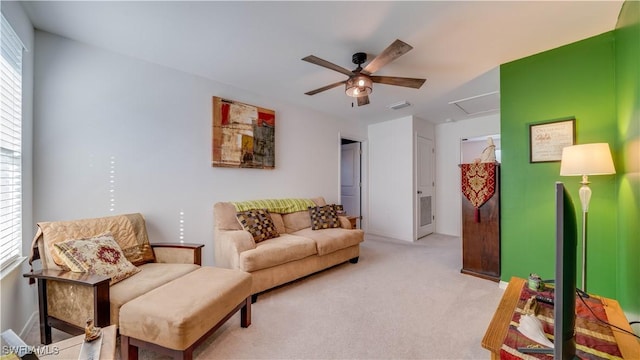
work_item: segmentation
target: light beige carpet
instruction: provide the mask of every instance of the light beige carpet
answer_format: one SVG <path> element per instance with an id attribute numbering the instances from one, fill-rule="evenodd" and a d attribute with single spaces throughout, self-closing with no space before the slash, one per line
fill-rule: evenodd
<path id="1" fill-rule="evenodd" d="M 461 238 L 435 234 L 413 243 L 407 243 L 368 235 L 361 247 L 359 264 L 346 263 L 260 295 L 252 310 L 252 325 L 248 328 L 241 328 L 238 313 L 194 351 L 196 359 L 487 359 L 490 353 L 481 347 L 480 342 L 502 294 L 496 283 L 460 273 L 461 263 Z M 140 351 L 141 359 L 167 359 L 152 352 Z M 31 337 L 38 343 L 38 327 L 34 326 Z M 66 336 L 55 331 L 54 341 Z"/>

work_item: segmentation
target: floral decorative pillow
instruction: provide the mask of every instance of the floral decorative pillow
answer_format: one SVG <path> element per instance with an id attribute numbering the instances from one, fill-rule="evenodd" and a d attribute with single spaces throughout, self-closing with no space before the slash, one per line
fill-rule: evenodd
<path id="1" fill-rule="evenodd" d="M 272 219 L 270 214 L 267 209 L 255 209 L 239 212 L 235 215 L 245 231 L 252 233 L 255 243 L 280 236 Z"/>
<path id="2" fill-rule="evenodd" d="M 137 273 L 141 270 L 133 265 L 127 258 L 114 239 L 110 232 L 106 233 L 92 238 L 84 239 L 74 239 L 68 240 L 54 244 L 54 248 L 58 255 L 70 270 L 76 272 L 85 272 L 91 274 L 109 276 L 111 279 L 110 286 L 129 277 Z"/>
<path id="3" fill-rule="evenodd" d="M 309 211 L 311 222 L 311 226 L 312 230 L 315 230 L 331 228 L 339 228 L 341 225 L 338 217 L 335 210 L 334 205 L 323 205 L 325 206 L 309 207 Z"/>

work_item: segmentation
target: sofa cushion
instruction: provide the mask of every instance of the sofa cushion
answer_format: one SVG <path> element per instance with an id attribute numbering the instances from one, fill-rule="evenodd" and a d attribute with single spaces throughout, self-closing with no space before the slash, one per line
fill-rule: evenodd
<path id="1" fill-rule="evenodd" d="M 236 216 L 243 228 L 245 230 L 251 233 L 256 243 L 279 236 L 268 209 L 253 209 L 245 211 L 238 212 Z"/>
<path id="2" fill-rule="evenodd" d="M 114 238 L 118 243 L 129 261 L 136 266 L 139 266 L 146 263 L 156 262 L 155 255 L 149 241 L 146 229 L 146 223 L 144 217 L 139 213 L 132 214 L 125 214 L 124 217 L 128 219 L 133 229 L 137 243 L 136 245 L 123 245 L 115 235 Z"/>
<path id="3" fill-rule="evenodd" d="M 311 224 L 309 213 L 310 212 L 306 211 L 294 212 L 296 213 L 285 214 L 282 216 L 286 231 L 286 233 L 292 233 L 305 228 L 310 228 Z"/>
<path id="4" fill-rule="evenodd" d="M 86 239 L 72 239 L 54 244 L 54 250 L 68 268 L 74 272 L 85 272 L 90 274 L 103 275 L 111 278 L 110 285 L 115 284 L 141 271 L 131 263 L 126 257 L 114 239 L 110 232 L 94 237 Z"/>
<path id="5" fill-rule="evenodd" d="M 219 202 L 214 205 L 214 211 L 215 227 L 220 230 L 242 230 L 242 227 L 238 221 L 237 216 L 236 218 L 237 211 L 235 207 L 232 203 L 228 202 Z"/>
<path id="6" fill-rule="evenodd" d="M 239 304 L 243 304 L 251 293 L 252 276 L 242 271 L 205 266 L 193 271 L 123 305 L 121 311 L 122 317 L 119 323 L 120 334 L 167 348 L 182 351 L 193 345 L 218 323 L 227 317 Z M 248 311 L 248 320 L 250 324 L 250 312 Z"/>
<path id="7" fill-rule="evenodd" d="M 239 259 L 239 269 L 249 272 L 284 264 L 285 263 L 297 260 L 313 255 L 317 253 L 315 242 L 309 238 L 301 237 L 288 234 L 282 234 L 281 236 L 263 241 L 257 244 L 255 249 L 248 250 L 241 253 Z"/>
<path id="8" fill-rule="evenodd" d="M 286 233 L 286 229 L 283 220 L 282 215 L 277 213 L 270 213 L 273 222 L 275 226 L 278 233 L 282 234 Z"/>
<path id="9" fill-rule="evenodd" d="M 111 322 L 117 324 L 119 317 L 119 310 L 122 305 L 152 290 L 188 273 L 189 273 L 201 267 L 194 264 L 149 263 L 139 266 L 140 272 L 135 275 L 116 284 L 110 287 L 110 307 Z"/>
<path id="10" fill-rule="evenodd" d="M 131 246 L 125 249 L 122 249 L 125 256 L 134 266 L 138 266 L 146 263 L 155 262 L 155 255 L 151 246 L 149 243 Z"/>
<path id="11" fill-rule="evenodd" d="M 233 203 L 229 202 L 219 202 L 214 205 L 214 212 L 215 228 L 218 230 L 242 230 L 242 227 L 238 221 L 236 216 L 237 210 Z M 309 216 L 307 211 L 299 211 L 301 212 L 287 214 L 283 214 L 282 218 L 283 222 L 279 224 L 276 214 L 271 214 L 279 234 L 288 233 L 310 226 Z M 326 204 L 326 203 L 323 197 L 310 198 L 318 207 Z M 284 220 L 294 214 L 299 214 L 287 220 Z"/>
<path id="12" fill-rule="evenodd" d="M 340 222 L 336 213 L 334 205 L 325 205 L 323 206 L 309 207 L 308 209 L 310 217 L 311 227 L 312 230 L 315 230 L 331 228 L 336 228 L 340 227 Z"/>
<path id="13" fill-rule="evenodd" d="M 311 198 L 311 199 L 316 205 L 317 206 L 322 206 L 327 204 L 324 198 L 322 197 L 317 197 L 315 198 Z"/>
<path id="14" fill-rule="evenodd" d="M 283 214 L 282 216 L 286 232 L 287 233 L 292 233 L 299 230 L 310 227 L 311 223 L 308 211 L 293 212 L 295 213 Z M 317 206 L 327 205 L 323 197 L 310 198 Z"/>
<path id="15" fill-rule="evenodd" d="M 321 256 L 358 244 L 364 240 L 364 231 L 360 229 L 354 229 L 334 228 L 318 230 L 312 230 L 311 228 L 307 228 L 298 231 L 292 234 L 311 239 L 316 243 L 318 256 Z"/>

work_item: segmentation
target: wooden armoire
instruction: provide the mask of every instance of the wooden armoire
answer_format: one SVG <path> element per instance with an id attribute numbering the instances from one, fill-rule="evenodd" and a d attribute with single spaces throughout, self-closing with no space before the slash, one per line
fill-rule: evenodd
<path id="1" fill-rule="evenodd" d="M 461 272 L 467 274 L 498 282 L 500 277 L 500 175 L 498 163 L 493 164 L 495 172 L 495 181 L 493 195 L 481 205 L 476 208 L 463 192 L 462 199 L 462 267 Z"/>

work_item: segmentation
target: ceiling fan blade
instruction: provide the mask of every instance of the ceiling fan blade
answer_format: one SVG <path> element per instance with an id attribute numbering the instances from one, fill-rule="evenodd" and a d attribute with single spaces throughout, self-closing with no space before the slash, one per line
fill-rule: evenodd
<path id="1" fill-rule="evenodd" d="M 398 77 L 380 76 L 369 76 L 374 83 L 378 83 L 399 86 L 408 87 L 418 89 L 423 85 L 426 79 L 411 78 Z"/>
<path id="2" fill-rule="evenodd" d="M 387 64 L 393 61 L 404 54 L 411 50 L 413 47 L 404 42 L 400 40 L 396 40 L 375 58 L 364 68 L 362 72 L 367 74 L 371 74 L 375 72 Z"/>
<path id="3" fill-rule="evenodd" d="M 349 70 L 335 64 L 312 55 L 310 55 L 301 59 L 305 61 L 336 71 L 344 74 L 348 76 L 352 76 L 353 72 Z"/>
<path id="4" fill-rule="evenodd" d="M 342 85 L 346 83 L 346 79 L 345 81 L 337 82 L 311 91 L 304 93 L 307 95 L 314 95 L 323 91 L 331 89 L 340 85 Z"/>
<path id="5" fill-rule="evenodd" d="M 364 95 L 366 96 L 357 97 L 357 102 L 358 106 L 361 106 L 369 104 L 369 99 L 368 95 Z"/>

